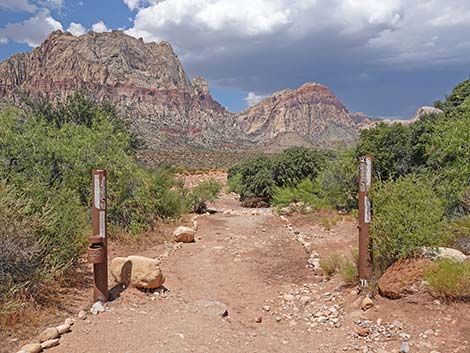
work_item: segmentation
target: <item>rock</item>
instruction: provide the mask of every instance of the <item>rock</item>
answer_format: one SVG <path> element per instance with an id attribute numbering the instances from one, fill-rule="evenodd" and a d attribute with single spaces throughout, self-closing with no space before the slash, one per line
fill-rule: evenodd
<path id="1" fill-rule="evenodd" d="M 98 313 L 105 312 L 106 310 L 104 304 L 102 302 L 98 301 L 99 302 L 94 303 L 91 308 L 90 311 L 92 314 L 97 315 Z"/>
<path id="2" fill-rule="evenodd" d="M 260 316 L 256 318 L 255 321 L 257 323 L 262 323 L 262 319 L 263 320 L 261 316 Z"/>
<path id="3" fill-rule="evenodd" d="M 59 333 L 59 335 L 61 335 L 70 331 L 71 330 L 71 326 L 67 324 L 64 324 L 56 327 Z"/>
<path id="4" fill-rule="evenodd" d="M 67 325 L 72 326 L 74 325 L 74 319 L 70 318 L 67 318 L 64 323 Z"/>
<path id="5" fill-rule="evenodd" d="M 407 295 L 415 293 L 417 289 L 417 283 L 421 282 L 425 272 L 429 267 L 434 265 L 429 259 L 406 259 L 404 260 L 400 260 L 396 262 L 386 270 L 379 280 L 378 283 L 379 293 L 383 296 L 392 299 L 398 299 L 406 296 Z"/>
<path id="6" fill-rule="evenodd" d="M 285 294 L 283 297 L 285 301 L 290 302 L 294 301 L 295 297 L 293 295 L 289 294 Z"/>
<path id="7" fill-rule="evenodd" d="M 194 229 L 187 227 L 183 226 L 179 226 L 174 232 L 174 238 L 176 242 L 189 243 L 194 242 L 194 239 L 196 232 Z"/>
<path id="8" fill-rule="evenodd" d="M 402 342 L 400 346 L 400 353 L 409 353 L 410 351 L 409 343 L 405 341 L 406 342 Z"/>
<path id="9" fill-rule="evenodd" d="M 79 316 L 77 317 L 81 320 L 85 320 L 87 317 L 87 313 L 84 311 L 80 311 L 77 316 Z"/>
<path id="10" fill-rule="evenodd" d="M 311 299 L 311 297 L 309 296 L 302 296 L 300 299 L 301 304 L 304 306 L 305 306 L 310 303 Z"/>
<path id="11" fill-rule="evenodd" d="M 356 333 L 360 336 L 362 336 L 360 337 L 366 336 L 370 333 L 370 329 L 367 327 L 363 328 L 359 327 L 355 329 L 355 333 Z"/>
<path id="12" fill-rule="evenodd" d="M 57 338 L 55 339 L 47 340 L 41 344 L 42 349 L 46 349 L 54 347 L 59 345 L 59 339 Z"/>
<path id="13" fill-rule="evenodd" d="M 263 310 L 267 312 L 271 311 L 270 310 L 270 306 L 266 305 L 264 307 L 263 305 Z"/>
<path id="14" fill-rule="evenodd" d="M 30 343 L 32 344 L 27 344 L 22 347 L 21 350 L 22 351 L 24 351 L 28 353 L 39 353 L 42 349 L 42 348 L 41 344 L 37 343 Z"/>
<path id="15" fill-rule="evenodd" d="M 424 248 L 423 251 L 425 256 L 433 260 L 445 259 L 459 262 L 463 262 L 468 258 L 465 254 L 458 250 L 450 248 L 440 247 L 439 248 L 435 250 L 428 248 Z"/>
<path id="16" fill-rule="evenodd" d="M 111 262 L 111 273 L 117 283 L 130 284 L 138 288 L 153 289 L 161 287 L 164 283 L 165 279 L 160 269 L 160 264 L 159 260 L 140 256 L 130 256 L 126 258 L 122 258 L 118 257 L 113 259 Z"/>
<path id="17" fill-rule="evenodd" d="M 193 311 L 199 313 L 201 312 L 211 317 L 215 317 L 220 318 L 228 316 L 228 310 L 225 304 L 217 301 L 203 300 L 199 300 L 193 303 Z"/>
<path id="18" fill-rule="evenodd" d="M 57 328 L 53 327 L 51 327 L 44 330 L 44 331 L 40 333 L 38 337 L 41 342 L 42 342 L 57 338 L 59 336 L 59 332 Z"/>
<path id="19" fill-rule="evenodd" d="M 282 319 L 282 317 L 280 316 L 276 316 L 275 318 L 276 322 L 280 322 Z"/>
<path id="20" fill-rule="evenodd" d="M 361 302 L 361 306 L 360 304 L 361 309 L 365 311 L 373 307 L 374 303 L 370 297 L 366 296 Z"/>

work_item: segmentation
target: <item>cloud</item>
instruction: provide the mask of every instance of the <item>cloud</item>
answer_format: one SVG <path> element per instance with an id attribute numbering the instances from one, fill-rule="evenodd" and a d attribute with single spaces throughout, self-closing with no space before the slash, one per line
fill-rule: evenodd
<path id="1" fill-rule="evenodd" d="M 457 72 L 467 71 L 470 63 L 470 42 L 466 35 L 470 30 L 470 8 L 467 0 L 427 0 L 423 1 L 407 0 L 199 0 L 153 0 L 145 2 L 126 0 L 136 11 L 132 27 L 126 32 L 136 37 L 142 37 L 146 42 L 165 40 L 171 42 L 190 75 L 203 74 L 212 85 L 244 91 L 267 92 L 296 87 L 307 81 L 317 81 L 328 85 L 354 109 L 369 110 L 374 115 L 399 115 L 414 110 L 412 99 L 421 102 L 426 96 L 434 98 L 438 90 L 443 94 L 451 85 L 443 77 L 456 77 Z M 402 77 L 406 90 L 397 83 L 397 77 Z"/>
<path id="2" fill-rule="evenodd" d="M 37 9 L 35 5 L 34 4 L 30 4 L 28 0 L 0 0 L 0 9 L 14 11 L 22 12 L 23 11 L 32 13 L 33 12 Z"/>
<path id="3" fill-rule="evenodd" d="M 4 37 L 0 37 L 0 44 L 7 44 L 9 42 L 8 38 Z"/>
<path id="4" fill-rule="evenodd" d="M 64 1 L 62 0 L 37 0 L 37 4 L 42 7 L 45 7 L 51 9 L 59 9 L 63 7 L 64 5 Z"/>
<path id="5" fill-rule="evenodd" d="M 134 10 L 138 8 L 142 5 L 148 2 L 144 0 L 123 0 L 123 2 L 127 5 L 130 10 Z"/>
<path id="6" fill-rule="evenodd" d="M 254 106 L 255 105 L 262 101 L 265 97 L 266 99 L 266 95 L 258 95 L 253 92 L 249 92 L 247 96 L 247 97 L 243 98 L 246 103 L 248 107 Z"/>
<path id="7" fill-rule="evenodd" d="M 19 43 L 25 43 L 31 47 L 36 47 L 43 41 L 44 41 L 51 32 L 58 29 L 62 30 L 63 28 L 60 22 L 51 17 L 49 10 L 43 9 L 34 16 L 22 22 L 18 23 L 8 24 L 4 28 L 0 28 L 0 36 Z"/>
<path id="8" fill-rule="evenodd" d="M 109 30 L 105 24 L 101 19 L 100 21 L 92 25 L 92 31 L 99 33 L 104 32 L 108 32 Z"/>
<path id="9" fill-rule="evenodd" d="M 79 23 L 71 22 L 68 29 L 66 30 L 76 36 L 78 36 L 82 35 L 86 33 L 86 29 L 83 25 Z"/>

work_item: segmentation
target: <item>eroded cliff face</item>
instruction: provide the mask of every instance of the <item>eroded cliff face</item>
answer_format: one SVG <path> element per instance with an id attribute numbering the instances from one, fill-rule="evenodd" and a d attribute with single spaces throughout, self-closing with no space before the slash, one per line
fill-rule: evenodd
<path id="1" fill-rule="evenodd" d="M 145 43 L 120 31 L 101 33 L 90 32 L 78 37 L 66 32 L 55 31 L 44 42 L 30 53 L 14 55 L 0 64 L 0 98 L 20 102 L 20 95 L 43 96 L 58 102 L 79 89 L 85 90 L 97 101 L 106 100 L 112 102 L 120 113 L 130 121 L 132 129 L 145 140 L 149 149 L 195 148 L 214 149 L 236 149 L 263 148 L 269 150 L 277 150 L 297 145 L 330 148 L 340 144 L 351 144 L 356 140 L 357 128 L 345 107 L 326 86 L 315 83 L 308 83 L 295 90 L 285 90 L 277 93 L 241 113 L 231 113 L 212 98 L 206 81 L 199 76 L 190 81 L 170 44 L 166 42 L 154 43 Z"/>
<path id="2" fill-rule="evenodd" d="M 233 115 L 211 97 L 207 84 L 202 77 L 196 77 L 191 83 L 169 42 L 147 43 L 118 31 L 106 33 L 90 33 L 77 37 L 67 32 L 55 31 L 44 42 L 30 54 L 18 54 L 0 63 L 0 96 L 9 100 L 18 101 L 21 92 L 34 96 L 45 96 L 55 101 L 63 99 L 77 90 L 84 89 L 98 101 L 107 100 L 115 104 L 119 112 L 125 115 L 132 122 L 132 127 L 147 143 L 150 148 L 197 147 L 206 148 L 243 147 L 249 144 L 240 129 Z"/>
<path id="3" fill-rule="evenodd" d="M 294 144 L 328 148 L 338 144 L 351 144 L 356 140 L 357 129 L 346 108 L 327 87 L 316 83 L 307 83 L 295 90 L 286 90 L 276 93 L 238 115 L 238 120 L 244 132 L 248 134 L 250 138 L 259 143 L 266 145 L 278 144 L 283 145 L 290 145 Z"/>

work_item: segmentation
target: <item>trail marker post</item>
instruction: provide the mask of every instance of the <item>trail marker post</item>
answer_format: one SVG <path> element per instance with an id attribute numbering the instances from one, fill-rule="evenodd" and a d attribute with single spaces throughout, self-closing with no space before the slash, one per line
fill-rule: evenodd
<path id="1" fill-rule="evenodd" d="M 98 301 L 106 302 L 108 299 L 108 265 L 107 242 L 107 199 L 106 174 L 106 170 L 92 170 L 92 234 L 89 238 L 88 257 L 89 262 L 93 264 L 94 301 Z"/>
<path id="2" fill-rule="evenodd" d="M 364 156 L 360 158 L 359 165 L 359 245 L 359 249 L 358 272 L 360 285 L 364 287 L 367 286 L 372 276 L 373 267 L 371 254 L 369 249 L 370 239 L 371 211 L 371 206 L 369 198 L 369 192 L 372 184 L 373 168 L 373 156 Z"/>

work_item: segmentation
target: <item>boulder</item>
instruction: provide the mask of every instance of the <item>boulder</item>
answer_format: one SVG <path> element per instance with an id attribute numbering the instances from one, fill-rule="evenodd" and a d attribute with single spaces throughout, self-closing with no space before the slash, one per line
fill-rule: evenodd
<path id="1" fill-rule="evenodd" d="M 30 343 L 32 344 L 27 344 L 22 347 L 21 350 L 22 351 L 29 353 L 39 353 L 42 349 L 41 344 L 37 343 Z"/>
<path id="2" fill-rule="evenodd" d="M 425 256 L 433 260 L 437 260 L 444 259 L 451 260 L 459 262 L 463 262 L 465 261 L 467 257 L 465 254 L 458 250 L 450 248 L 440 247 L 436 249 L 425 248 L 424 251 Z"/>
<path id="3" fill-rule="evenodd" d="M 223 303 L 216 301 L 201 299 L 193 303 L 193 312 L 205 315 L 214 318 L 222 318 L 228 316 L 228 311 L 227 306 Z"/>
<path id="4" fill-rule="evenodd" d="M 44 330 L 44 331 L 39 334 L 39 340 L 42 342 L 57 338 L 59 336 L 59 332 L 57 328 L 53 327 L 51 327 Z"/>
<path id="5" fill-rule="evenodd" d="M 408 259 L 404 260 L 400 260 L 396 262 L 386 270 L 379 280 L 378 283 L 379 293 L 383 296 L 392 299 L 398 299 L 414 293 L 418 290 L 419 284 L 421 283 L 424 273 L 429 267 L 435 265 L 428 259 Z"/>
<path id="6" fill-rule="evenodd" d="M 368 296 L 366 296 L 361 302 L 361 309 L 365 311 L 373 307 L 374 303 L 370 297 Z"/>
<path id="7" fill-rule="evenodd" d="M 153 289 L 161 287 L 164 283 L 165 279 L 160 269 L 160 263 L 158 260 L 141 256 L 130 256 L 126 258 L 116 258 L 111 261 L 111 273 L 117 283 L 130 284 L 138 288 Z"/>
<path id="8" fill-rule="evenodd" d="M 68 332 L 71 330 L 71 326 L 68 324 L 63 324 L 61 325 L 56 327 L 60 335 Z"/>
<path id="9" fill-rule="evenodd" d="M 55 339 L 47 340 L 41 344 L 42 349 L 46 349 L 54 347 L 59 345 L 59 339 L 57 338 Z"/>
<path id="10" fill-rule="evenodd" d="M 179 226 L 174 232 L 175 241 L 177 242 L 181 242 L 186 243 L 194 242 L 194 239 L 196 232 L 194 229 L 187 227 L 183 226 Z"/>

